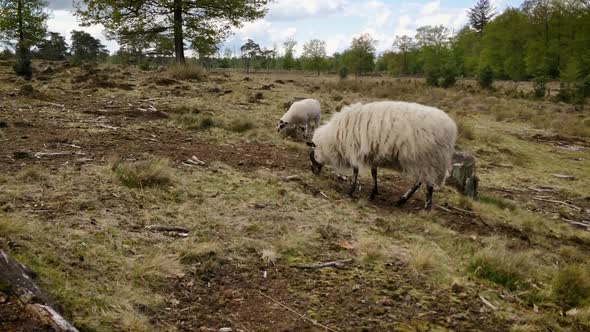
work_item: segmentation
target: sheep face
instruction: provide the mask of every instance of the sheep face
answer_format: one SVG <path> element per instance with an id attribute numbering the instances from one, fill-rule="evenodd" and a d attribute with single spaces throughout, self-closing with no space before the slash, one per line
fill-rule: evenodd
<path id="1" fill-rule="evenodd" d="M 317 175 L 320 174 L 324 164 L 321 158 L 318 162 L 318 157 L 315 150 L 315 144 L 311 142 L 308 142 L 307 145 L 313 148 L 309 151 L 309 155 L 311 163 L 311 172 Z"/>
<path id="2" fill-rule="evenodd" d="M 279 132 L 285 128 L 289 125 L 289 122 L 286 122 L 282 120 L 279 120 L 278 124 L 277 125 L 277 132 Z"/>

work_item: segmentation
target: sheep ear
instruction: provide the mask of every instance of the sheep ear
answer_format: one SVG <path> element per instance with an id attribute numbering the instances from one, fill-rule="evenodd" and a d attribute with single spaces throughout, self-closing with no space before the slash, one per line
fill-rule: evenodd
<path id="1" fill-rule="evenodd" d="M 306 142 L 306 145 L 310 147 L 314 148 L 317 146 L 312 142 Z"/>

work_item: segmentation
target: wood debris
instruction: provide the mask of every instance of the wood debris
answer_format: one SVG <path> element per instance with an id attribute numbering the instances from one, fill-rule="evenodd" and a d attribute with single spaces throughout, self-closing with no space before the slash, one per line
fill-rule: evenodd
<path id="1" fill-rule="evenodd" d="M 206 166 L 206 163 L 203 161 L 199 160 L 196 156 L 193 156 L 184 162 L 182 164 L 186 166 Z"/>
<path id="2" fill-rule="evenodd" d="M 569 180 L 574 181 L 576 178 L 574 176 L 561 174 L 552 174 L 552 176 L 553 176 L 560 179 Z"/>
<path id="3" fill-rule="evenodd" d="M 80 156 L 84 156 L 85 154 L 81 152 L 75 151 L 66 151 L 62 152 L 38 152 L 34 154 L 34 158 L 52 157 L 71 156 L 75 155 Z"/>
<path id="4" fill-rule="evenodd" d="M 343 268 L 344 264 L 345 264 L 352 261 L 352 259 L 343 259 L 345 260 L 340 260 L 327 262 L 313 265 L 309 265 L 293 266 L 300 269 L 320 269 L 330 267 Z"/>

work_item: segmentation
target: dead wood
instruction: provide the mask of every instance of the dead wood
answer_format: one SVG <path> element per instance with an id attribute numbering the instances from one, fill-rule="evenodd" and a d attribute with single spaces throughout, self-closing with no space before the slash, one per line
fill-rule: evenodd
<path id="1" fill-rule="evenodd" d="M 538 201 L 540 201 L 563 205 L 571 208 L 577 211 L 582 211 L 582 208 L 579 207 L 575 205 L 562 201 L 551 199 L 547 199 L 541 196 L 535 196 L 531 198 Z"/>
<path id="2" fill-rule="evenodd" d="M 64 152 L 39 152 L 35 153 L 34 157 L 36 158 L 49 157 L 53 157 L 70 156 L 75 155 L 84 156 L 85 154 L 81 152 L 73 151 L 66 151 Z"/>
<path id="3" fill-rule="evenodd" d="M 293 266 L 300 269 L 318 269 L 330 267 L 342 268 L 345 264 L 352 261 L 352 259 L 346 259 L 344 260 L 340 260 L 327 262 L 319 264 L 313 265 Z"/>
<path id="4" fill-rule="evenodd" d="M 190 233 L 190 230 L 182 227 L 176 226 L 155 225 L 148 225 L 150 226 L 146 226 L 146 229 L 154 231 L 165 232 L 171 232 L 182 233 L 186 234 Z"/>
<path id="5" fill-rule="evenodd" d="M 448 180 L 449 184 L 454 187 L 462 194 L 469 197 L 477 197 L 478 191 L 479 179 L 476 174 L 476 162 L 474 156 L 465 152 L 457 151 L 453 156 L 451 175 Z"/>
<path id="6" fill-rule="evenodd" d="M 39 323 L 49 327 L 58 332 L 76 332 L 79 331 L 66 320 L 62 316 L 55 308 L 56 306 L 46 293 L 36 285 L 36 283 L 32 280 L 36 277 L 36 273 L 17 261 L 13 259 L 6 253 L 0 249 L 0 283 L 3 289 L 8 289 L 8 292 L 15 295 L 19 302 L 23 304 L 24 308 L 33 319 Z"/>
<path id="7" fill-rule="evenodd" d="M 561 174 L 553 174 L 551 175 L 557 178 L 566 180 L 570 180 L 572 181 L 576 179 L 574 176 Z"/>

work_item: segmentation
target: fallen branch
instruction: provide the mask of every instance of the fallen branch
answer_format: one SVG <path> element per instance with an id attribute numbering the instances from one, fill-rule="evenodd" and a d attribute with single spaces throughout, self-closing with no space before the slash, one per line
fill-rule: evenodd
<path id="1" fill-rule="evenodd" d="M 452 211 L 451 210 L 444 207 L 440 205 L 436 204 L 434 204 L 436 207 L 441 209 L 447 212 L 452 213 Z"/>
<path id="2" fill-rule="evenodd" d="M 284 182 L 297 181 L 301 181 L 301 177 L 297 175 L 290 175 L 292 176 L 287 176 L 282 178 L 282 179 Z"/>
<path id="3" fill-rule="evenodd" d="M 20 303 L 23 304 L 24 309 L 33 319 L 39 323 L 49 327 L 53 330 L 59 332 L 76 332 L 79 331 L 66 320 L 54 309 L 54 305 L 45 292 L 39 288 L 33 280 L 36 276 L 35 272 L 10 257 L 4 251 L 0 249 L 0 284 L 7 285 L 10 293 L 14 294 Z"/>
<path id="4" fill-rule="evenodd" d="M 332 267 L 342 268 L 344 264 L 352 261 L 352 259 L 345 259 L 343 260 L 332 261 L 328 262 L 314 265 L 310 265 L 294 266 L 293 267 L 301 269 L 319 269 L 323 268 Z"/>
<path id="5" fill-rule="evenodd" d="M 484 296 L 479 295 L 479 297 L 485 305 L 489 307 L 494 310 L 497 310 L 497 307 L 493 305 L 493 304 L 483 297 Z"/>
<path id="6" fill-rule="evenodd" d="M 182 227 L 177 226 L 173 226 L 153 225 L 148 225 L 150 226 L 146 226 L 146 229 L 153 231 L 165 232 L 169 232 L 182 233 L 186 234 L 190 233 L 190 230 Z"/>
<path id="7" fill-rule="evenodd" d="M 207 164 L 203 161 L 199 160 L 196 156 L 192 156 L 192 157 L 187 160 L 188 161 L 183 162 L 183 164 L 188 164 L 188 166 L 193 166 L 191 165 L 198 166 L 204 166 Z"/>
<path id="8" fill-rule="evenodd" d="M 562 201 L 555 200 L 549 199 L 545 199 L 541 197 L 535 196 L 531 198 L 538 201 L 548 202 L 551 203 L 560 204 L 571 208 L 578 211 L 582 211 L 582 208 L 579 207 L 569 203 Z"/>
<path id="9" fill-rule="evenodd" d="M 73 151 L 66 151 L 64 152 L 39 152 L 35 153 L 34 157 L 39 159 L 43 157 L 53 157 L 70 156 L 75 155 L 84 156 L 85 154 L 81 152 Z"/>
<path id="10" fill-rule="evenodd" d="M 572 180 L 572 181 L 576 179 L 575 177 L 570 175 L 556 174 L 552 174 L 552 176 L 556 177 L 556 178 L 568 180 Z"/>
<path id="11" fill-rule="evenodd" d="M 98 127 L 104 128 L 107 129 L 116 130 L 120 128 L 118 127 L 110 126 L 110 125 L 99 124 Z"/>
<path id="12" fill-rule="evenodd" d="M 326 330 L 333 332 L 337 332 L 337 330 L 331 328 L 318 322 L 317 321 L 306 316 L 300 313 L 280 302 L 265 294 L 260 291 L 258 291 L 258 293 L 268 299 L 284 308 L 300 317 L 301 318 L 311 323 L 316 326 L 320 327 Z"/>

